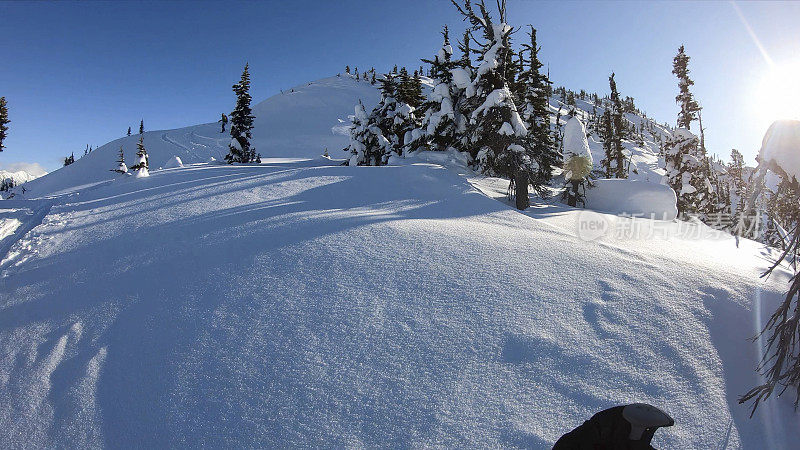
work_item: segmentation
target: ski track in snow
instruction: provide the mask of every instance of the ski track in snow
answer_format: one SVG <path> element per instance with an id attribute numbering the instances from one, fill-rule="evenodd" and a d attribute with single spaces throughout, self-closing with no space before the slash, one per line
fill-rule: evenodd
<path id="1" fill-rule="evenodd" d="M 2 203 L 5 208 L 12 207 L 14 212 L 22 212 L 22 215 L 18 219 L 20 223 L 9 236 L 3 238 L 0 242 L 0 276 L 4 276 L 3 271 L 7 266 L 24 260 L 26 254 L 33 251 L 40 241 L 36 236 L 32 236 L 28 239 L 25 239 L 27 234 L 42 223 L 48 215 L 52 207 L 53 202 L 49 200 L 7 200 Z M 4 215 L 1 211 L 0 215 Z"/>
<path id="2" fill-rule="evenodd" d="M 558 436 L 603 408 L 625 401 L 646 401 L 663 407 L 677 419 L 677 426 L 657 432 L 655 446 L 662 448 L 756 448 L 762 441 L 787 448 L 793 434 L 790 401 L 769 402 L 752 421 L 735 398 L 754 382 L 751 311 L 755 291 L 760 291 L 767 311 L 781 297 L 788 275 L 781 270 L 764 283 L 757 277 L 770 261 L 748 240 L 738 250 L 731 241 L 579 241 L 575 236 L 576 210 L 555 204 L 539 204 L 522 214 L 476 190 L 492 193 L 498 181 L 487 178 L 469 180 L 433 164 L 375 168 L 317 166 L 306 160 L 253 166 L 201 165 L 155 172 L 147 179 L 121 179 L 53 199 L 51 212 L 12 246 L 18 256 L 6 259 L 0 292 L 0 443 L 5 447 L 45 447 L 440 446 L 549 448 Z M 537 271 L 533 281 L 518 277 L 519 266 Z M 761 423 L 771 413 L 773 417 L 770 431 Z"/>

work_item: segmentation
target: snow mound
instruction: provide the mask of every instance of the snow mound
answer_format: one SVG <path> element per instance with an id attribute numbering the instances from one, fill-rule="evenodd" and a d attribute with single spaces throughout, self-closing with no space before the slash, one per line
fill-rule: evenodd
<path id="1" fill-rule="evenodd" d="M 781 120 L 773 123 L 767 131 L 762 141 L 762 146 L 759 153 L 759 159 L 760 163 L 768 165 L 775 164 L 783 170 L 788 176 L 797 178 L 800 181 L 800 121 L 796 120 Z"/>
<path id="2" fill-rule="evenodd" d="M 598 179 L 593 182 L 595 186 L 586 190 L 586 196 L 585 205 L 587 209 L 614 214 L 622 214 L 637 217 L 652 217 L 663 220 L 672 220 L 676 218 L 678 213 L 676 204 L 677 198 L 673 189 L 665 185 L 645 182 L 620 179 Z"/>
<path id="3" fill-rule="evenodd" d="M 177 156 L 174 156 L 167 161 L 161 166 L 166 169 L 173 168 L 180 168 L 184 167 L 181 158 Z"/>
<path id="4" fill-rule="evenodd" d="M 572 117 L 564 127 L 563 146 L 564 159 L 567 160 L 572 156 L 586 157 L 591 164 L 592 157 L 588 142 L 584 125 L 577 117 Z"/>

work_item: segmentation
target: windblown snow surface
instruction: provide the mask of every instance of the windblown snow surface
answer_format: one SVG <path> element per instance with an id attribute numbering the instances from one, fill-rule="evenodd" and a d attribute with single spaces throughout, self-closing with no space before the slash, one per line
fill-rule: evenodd
<path id="1" fill-rule="evenodd" d="M 541 205 L 523 214 L 475 189 L 465 178 L 438 165 L 422 164 L 379 168 L 325 166 L 321 161 L 253 166 L 198 165 L 154 172 L 146 179 L 125 178 L 58 198 L 38 224 L 11 246 L 0 266 L 0 441 L 3 447 L 331 446 L 513 446 L 545 448 L 597 410 L 622 402 L 645 401 L 662 407 L 676 418 L 676 426 L 658 432 L 656 443 L 663 448 L 790 447 L 797 437 L 796 418 L 787 399 L 769 400 L 752 420 L 735 398 L 755 383 L 756 346 L 745 340 L 756 332 L 759 308 L 769 312 L 786 288 L 787 273 L 779 270 L 767 282 L 758 278 L 773 257 L 751 241 L 678 237 L 679 223 L 660 222 L 675 235 L 670 238 L 581 240 L 575 223 L 588 213 L 614 223 L 615 217 L 552 205 Z"/>
<path id="2" fill-rule="evenodd" d="M 233 166 L 201 163 L 208 154 L 163 152 L 154 146 L 151 161 L 179 156 L 185 167 L 158 170 L 155 162 L 149 178 L 92 175 L 86 158 L 31 183 L 28 198 L 2 201 L 0 216 L 7 224 L 0 245 L 0 448 L 192 447 L 509 447 L 548 448 L 562 435 L 599 410 L 621 403 L 646 402 L 662 407 L 676 419 L 676 426 L 658 431 L 653 445 L 660 448 L 793 448 L 800 437 L 790 395 L 767 401 L 752 418 L 736 398 L 755 384 L 759 345 L 747 341 L 784 295 L 790 273 L 780 267 L 768 280 L 758 278 L 777 256 L 754 242 L 713 235 L 705 225 L 630 219 L 540 202 L 522 214 L 504 199 L 507 182 L 468 173 L 458 153 L 421 154 L 386 167 L 341 167 L 331 160 L 289 152 L 259 165 Z M 111 143 L 88 156 L 113 166 L 116 149 Z"/>

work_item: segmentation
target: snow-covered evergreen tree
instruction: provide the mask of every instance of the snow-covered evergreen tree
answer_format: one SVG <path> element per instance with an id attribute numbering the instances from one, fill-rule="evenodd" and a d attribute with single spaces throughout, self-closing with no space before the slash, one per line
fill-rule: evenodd
<path id="1" fill-rule="evenodd" d="M 368 115 L 363 105 L 360 101 L 355 107 L 355 112 L 350 132 L 350 144 L 345 150 L 352 153 L 348 164 L 352 166 L 359 165 L 372 165 L 377 166 L 386 164 L 393 149 L 391 143 L 386 139 L 377 123 L 378 115 L 374 112 Z"/>
<path id="2" fill-rule="evenodd" d="M 139 133 L 140 135 L 144 133 L 144 129 L 143 120 L 142 118 L 140 122 Z"/>
<path id="3" fill-rule="evenodd" d="M 132 132 L 131 127 L 128 127 L 127 134 L 127 136 L 130 136 Z"/>
<path id="4" fill-rule="evenodd" d="M 128 168 L 124 160 L 124 157 L 123 146 L 120 146 L 117 163 L 118 163 L 117 167 L 114 169 L 112 169 L 112 171 L 123 174 L 128 172 Z"/>
<path id="5" fill-rule="evenodd" d="M 685 128 L 677 128 L 668 142 L 665 157 L 667 183 L 675 190 L 677 197 L 677 206 L 679 214 L 696 216 L 705 222 L 714 219 L 710 216 L 716 212 L 716 200 L 714 196 L 714 188 L 711 182 L 707 156 L 701 152 L 698 137 Z"/>
<path id="6" fill-rule="evenodd" d="M 700 108 L 689 89 L 694 83 L 689 76 L 689 72 L 688 63 L 690 58 L 685 52 L 682 44 L 673 60 L 673 69 L 672 73 L 678 78 L 679 93 L 676 97 L 676 102 L 680 105 L 681 109 L 678 115 L 677 124 L 678 128 L 684 128 L 691 131 L 691 122 L 696 119 Z"/>
<path id="7" fill-rule="evenodd" d="M 7 136 L 9 120 L 8 115 L 7 102 L 5 97 L 0 97 L 0 152 L 2 152 L 5 147 L 4 142 Z"/>
<path id="8" fill-rule="evenodd" d="M 468 27 L 464 33 L 462 40 L 459 42 L 458 47 L 461 54 L 461 58 L 455 62 L 455 66 L 450 72 L 452 77 L 451 92 L 451 96 L 453 103 L 456 133 L 455 141 L 459 150 L 468 150 L 469 138 L 467 130 L 472 113 L 474 109 L 472 98 L 475 94 L 475 87 L 472 82 L 474 70 L 471 60 L 472 48 L 471 50 L 472 32 Z"/>
<path id="9" fill-rule="evenodd" d="M 255 148 L 251 148 L 250 140 L 252 137 L 253 119 L 252 110 L 250 106 L 251 98 L 249 91 L 250 84 L 249 67 L 249 63 L 245 65 L 239 84 L 232 85 L 232 88 L 237 97 L 236 105 L 234 110 L 230 115 L 230 125 L 231 141 L 229 145 L 229 153 L 225 156 L 225 160 L 229 163 L 250 163 L 255 162 L 260 163 L 260 154 L 256 154 Z"/>
<path id="10" fill-rule="evenodd" d="M 733 192 L 737 198 L 743 196 L 746 189 L 746 183 L 744 171 L 745 169 L 745 164 L 743 155 L 736 149 L 731 149 L 731 158 L 727 168 Z"/>
<path id="11" fill-rule="evenodd" d="M 414 150 L 420 143 L 422 135 L 420 111 L 415 107 L 420 105 L 423 99 L 421 81 L 418 76 L 410 77 L 405 67 L 402 67 L 397 77 L 393 77 L 394 85 L 386 91 L 392 91 L 384 105 L 383 115 L 380 121 L 388 123 L 383 129 L 385 137 L 391 141 L 395 152 L 399 155 L 403 155 L 408 151 Z M 390 118 L 392 123 L 388 125 Z M 391 73 L 387 76 L 392 78 Z"/>
<path id="12" fill-rule="evenodd" d="M 520 63 L 523 69 L 519 76 L 519 83 L 523 89 L 521 115 L 527 126 L 529 133 L 528 139 L 532 149 L 533 156 L 540 168 L 536 175 L 538 185 L 550 182 L 550 168 L 558 164 L 559 156 L 553 144 L 550 134 L 550 125 L 549 102 L 547 95 L 548 87 L 552 84 L 546 75 L 539 71 L 543 66 L 538 57 L 539 48 L 536 41 L 536 31 L 531 25 L 529 33 L 530 44 L 523 44 L 523 49 L 520 53 Z M 529 55 L 527 60 L 523 57 L 526 51 Z"/>
<path id="13" fill-rule="evenodd" d="M 135 170 L 137 178 L 149 176 L 149 167 L 148 156 L 147 152 L 143 143 L 143 136 L 140 135 L 140 138 L 137 144 L 137 162 L 128 169 Z"/>
<path id="14" fill-rule="evenodd" d="M 454 106 L 454 87 L 452 83 L 453 77 L 451 70 L 455 68 L 457 63 L 452 61 L 453 50 L 449 40 L 448 29 L 446 25 L 442 32 L 444 44 L 432 60 L 422 59 L 431 65 L 430 75 L 434 85 L 423 105 L 424 114 L 421 126 L 421 137 L 418 146 L 424 146 L 432 150 L 444 150 L 456 144 L 458 130 Z"/>
<path id="15" fill-rule="evenodd" d="M 454 2 L 459 11 L 470 22 L 472 31 L 482 33 L 483 38 L 478 50 L 478 64 L 472 84 L 476 95 L 470 97 L 470 102 L 474 105 L 467 131 L 467 148 L 473 156 L 475 167 L 483 173 L 509 178 L 516 190 L 516 208 L 525 209 L 529 204 L 527 189 L 531 183 L 540 194 L 544 194 L 544 185 L 540 184 L 538 176 L 541 170 L 550 170 L 550 168 L 540 168 L 535 159 L 528 137 L 528 131 L 518 112 L 505 75 L 509 60 L 511 27 L 506 23 L 504 3 L 500 4 L 500 23 L 494 23 L 483 1 L 477 4 L 479 12 L 475 11 L 468 0 L 462 6 Z"/>

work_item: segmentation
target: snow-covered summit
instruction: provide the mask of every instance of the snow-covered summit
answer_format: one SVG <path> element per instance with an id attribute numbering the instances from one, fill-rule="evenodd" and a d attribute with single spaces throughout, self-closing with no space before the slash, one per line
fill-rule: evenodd
<path id="1" fill-rule="evenodd" d="M 253 106 L 254 124 L 252 144 L 264 158 L 278 157 L 287 158 L 315 158 L 323 154 L 326 150 L 336 157 L 348 143 L 349 118 L 353 113 L 353 107 L 360 99 L 369 110 L 376 104 L 380 96 L 377 87 L 364 80 L 355 80 L 351 75 L 343 74 L 306 83 L 283 91 Z M 228 128 L 222 134 L 220 124 L 213 122 L 170 130 L 146 131 L 143 137 L 150 161 L 160 163 L 178 155 L 184 165 L 206 162 L 213 158 L 223 161 L 231 140 Z M 109 170 L 116 168 L 119 149 L 123 145 L 126 162 L 132 164 L 136 159 L 136 145 L 140 136 L 135 134 L 114 140 L 96 149 L 69 166 L 63 167 L 28 185 L 29 196 L 46 196 L 83 186 L 114 179 L 114 173 Z"/>

